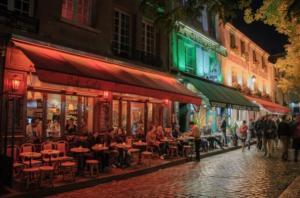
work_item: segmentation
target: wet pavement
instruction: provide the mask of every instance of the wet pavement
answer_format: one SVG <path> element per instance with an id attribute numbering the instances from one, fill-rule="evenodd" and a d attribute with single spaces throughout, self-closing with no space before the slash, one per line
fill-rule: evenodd
<path id="1" fill-rule="evenodd" d="M 300 163 L 288 162 L 282 162 L 278 156 L 267 158 L 263 157 L 263 153 L 255 151 L 254 146 L 251 151 L 246 150 L 243 154 L 240 149 L 235 151 L 203 159 L 200 163 L 191 162 L 175 167 L 162 170 L 149 174 L 125 180 L 103 184 L 88 188 L 60 194 L 51 197 L 59 197 L 64 198 L 68 197 L 77 198 L 86 197 L 93 198 L 99 197 L 108 198 L 161 197 L 234 197 L 278 197 L 297 176 L 300 175 Z"/>

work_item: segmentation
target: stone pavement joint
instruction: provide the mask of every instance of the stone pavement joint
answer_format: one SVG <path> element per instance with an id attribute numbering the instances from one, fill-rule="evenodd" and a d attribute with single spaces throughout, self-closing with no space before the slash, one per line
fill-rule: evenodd
<path id="1" fill-rule="evenodd" d="M 279 198 L 299 198 L 300 196 L 300 176 L 298 176 L 288 187 L 280 196 Z"/>

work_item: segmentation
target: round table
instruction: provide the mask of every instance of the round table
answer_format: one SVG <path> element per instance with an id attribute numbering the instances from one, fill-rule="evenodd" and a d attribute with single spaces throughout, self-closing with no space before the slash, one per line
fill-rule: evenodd
<path id="1" fill-rule="evenodd" d="M 97 144 L 93 146 L 92 149 L 95 153 L 95 158 L 97 158 L 101 159 L 101 163 L 99 163 L 99 167 L 101 170 L 105 170 L 104 169 L 106 165 L 107 163 L 108 165 L 107 159 L 108 161 L 107 157 L 108 158 L 104 152 L 105 151 L 109 150 L 109 147 L 105 146 L 102 144 Z"/>
<path id="2" fill-rule="evenodd" d="M 81 169 L 82 171 L 84 167 L 84 163 L 83 154 L 89 152 L 90 150 L 89 148 L 79 147 L 74 147 L 76 148 L 71 148 L 70 151 L 76 155 L 77 161 L 77 167 L 78 165 L 77 171 L 77 175 L 80 175 Z"/>
<path id="3" fill-rule="evenodd" d="M 121 168 L 122 167 L 126 166 L 125 167 L 128 165 L 126 164 L 128 157 L 127 159 L 128 155 L 127 152 L 132 146 L 128 144 L 120 143 L 116 144 L 113 146 L 118 149 L 120 153 L 119 160 Z"/>
<path id="4" fill-rule="evenodd" d="M 49 164 L 51 167 L 52 163 L 51 159 L 53 155 L 59 155 L 60 151 L 58 150 L 54 150 L 50 149 L 52 150 L 42 150 L 41 153 L 42 155 L 46 155 L 49 156 Z"/>
<path id="5" fill-rule="evenodd" d="M 37 152 L 23 152 L 19 154 L 20 156 L 25 158 L 29 158 L 29 167 L 32 167 L 32 159 L 36 158 L 40 158 L 42 154 Z"/>

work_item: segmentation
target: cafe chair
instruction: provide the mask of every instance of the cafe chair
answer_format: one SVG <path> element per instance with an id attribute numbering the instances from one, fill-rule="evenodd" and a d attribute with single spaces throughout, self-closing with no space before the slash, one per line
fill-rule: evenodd
<path id="1" fill-rule="evenodd" d="M 74 162 L 64 162 L 62 163 L 61 164 L 61 169 L 63 177 L 63 181 L 65 181 L 66 178 L 68 178 L 72 181 L 75 181 L 76 167 L 76 163 Z"/>
<path id="2" fill-rule="evenodd" d="M 130 157 L 130 162 L 134 164 L 140 164 L 141 160 L 141 150 L 139 149 L 130 149 L 129 148 L 128 153 Z"/>
<path id="3" fill-rule="evenodd" d="M 178 155 L 178 146 L 176 145 L 170 145 L 168 148 L 168 156 L 173 157 L 175 156 L 176 158 Z"/>
<path id="4" fill-rule="evenodd" d="M 54 143 L 55 147 L 59 152 L 60 150 L 60 156 L 59 154 L 58 159 L 60 162 L 73 161 L 74 159 L 73 157 L 67 156 L 67 154 L 69 146 L 67 142 L 63 140 L 61 141 L 59 141 Z"/>
<path id="5" fill-rule="evenodd" d="M 21 145 L 21 150 L 20 148 L 21 152 L 33 152 L 35 147 L 35 145 L 30 143 L 26 143 Z"/>
<path id="6" fill-rule="evenodd" d="M 28 190 L 31 185 L 34 185 L 39 186 L 40 182 L 40 169 L 37 167 L 33 167 L 31 168 L 24 168 L 23 171 L 23 176 L 22 181 L 26 182 L 25 183 L 26 190 Z"/>
<path id="7" fill-rule="evenodd" d="M 148 166 L 152 163 L 150 163 L 152 158 L 153 158 L 153 152 L 147 151 L 145 151 L 141 153 L 141 157 L 142 163 L 146 165 L 147 166 Z"/>
<path id="8" fill-rule="evenodd" d="M 86 166 L 85 169 L 86 173 L 90 173 L 89 174 L 91 177 L 96 176 L 100 175 L 99 174 L 99 162 L 98 160 L 90 159 L 85 161 Z"/>
<path id="9" fill-rule="evenodd" d="M 24 164 L 20 163 L 19 163 L 18 159 L 19 153 L 19 148 L 16 146 L 9 145 L 8 147 L 7 145 L 7 155 L 8 157 L 12 157 L 12 151 L 14 152 L 13 157 L 14 155 L 13 160 L 13 177 L 21 176 L 19 175 L 21 174 L 23 167 L 24 169 Z"/>
<path id="10" fill-rule="evenodd" d="M 190 145 L 184 145 L 183 147 L 183 151 L 184 157 L 186 157 L 192 159 L 193 149 L 192 151 L 192 146 Z"/>
<path id="11" fill-rule="evenodd" d="M 40 185 L 41 187 L 44 183 L 48 183 L 53 189 L 54 185 L 53 181 L 54 175 L 54 167 L 52 166 L 41 166 L 40 168 L 39 166 L 40 176 Z"/>
<path id="12" fill-rule="evenodd" d="M 43 142 L 41 145 L 41 150 L 50 150 L 54 149 L 54 147 L 53 142 Z"/>

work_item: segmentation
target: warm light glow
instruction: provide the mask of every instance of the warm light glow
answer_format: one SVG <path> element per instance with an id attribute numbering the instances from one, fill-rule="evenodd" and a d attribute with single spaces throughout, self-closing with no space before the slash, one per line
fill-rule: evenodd
<path id="1" fill-rule="evenodd" d="M 104 91 L 103 93 L 103 97 L 106 99 L 110 98 L 109 97 L 109 91 Z"/>
<path id="2" fill-rule="evenodd" d="M 21 81 L 18 79 L 13 79 L 12 82 L 12 90 L 14 91 L 18 91 L 20 87 Z"/>
<path id="3" fill-rule="evenodd" d="M 255 83 L 256 79 L 257 78 L 253 75 L 251 78 L 253 83 Z"/>
<path id="4" fill-rule="evenodd" d="M 169 100 L 167 99 L 165 99 L 164 102 L 165 105 L 169 105 Z"/>

